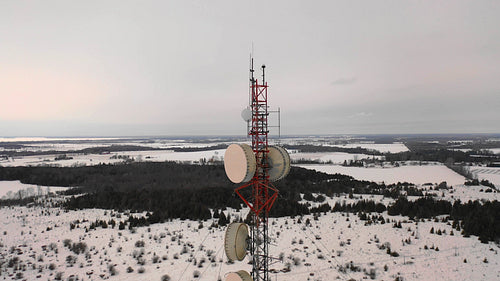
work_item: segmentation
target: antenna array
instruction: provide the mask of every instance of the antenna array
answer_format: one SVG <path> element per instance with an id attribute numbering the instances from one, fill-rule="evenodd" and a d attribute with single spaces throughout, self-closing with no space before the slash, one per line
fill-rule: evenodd
<path id="1" fill-rule="evenodd" d="M 246 255 L 246 251 L 250 252 L 253 267 L 251 280 L 249 274 L 240 271 L 229 274 L 226 279 L 245 281 L 249 280 L 262 281 L 269 281 L 269 265 L 271 259 L 269 255 L 269 227 L 268 223 L 269 213 L 278 195 L 278 191 L 270 182 L 284 178 L 290 170 L 290 157 L 284 148 L 277 146 L 269 146 L 268 137 L 269 132 L 268 119 L 269 114 L 268 99 L 268 87 L 265 77 L 265 65 L 262 65 L 262 80 L 261 84 L 254 76 L 253 59 L 251 56 L 250 73 L 250 106 L 241 115 L 248 123 L 248 134 L 252 139 L 251 148 L 244 144 L 231 144 L 225 152 L 224 162 L 226 173 L 229 179 L 235 183 L 249 182 L 235 189 L 235 192 L 251 210 L 250 236 L 248 232 L 248 227 L 243 227 L 241 223 L 233 223 L 228 226 L 225 237 L 225 247 L 227 257 L 232 260 L 236 259 L 242 261 Z M 247 197 L 243 194 L 245 189 L 251 189 L 251 196 Z"/>

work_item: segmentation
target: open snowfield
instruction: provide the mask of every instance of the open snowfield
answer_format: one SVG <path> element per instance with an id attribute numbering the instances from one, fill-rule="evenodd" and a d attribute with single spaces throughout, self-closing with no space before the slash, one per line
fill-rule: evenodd
<path id="1" fill-rule="evenodd" d="M 345 160 L 346 162 L 364 159 L 382 159 L 384 156 L 375 156 L 364 154 L 355 154 L 339 152 L 315 153 L 305 153 L 300 152 L 296 153 L 290 153 L 290 158 L 293 160 L 311 160 L 323 162 L 331 162 L 335 164 L 342 164 Z"/>
<path id="2" fill-rule="evenodd" d="M 367 143 L 348 143 L 350 144 L 338 145 L 330 145 L 330 146 L 346 148 L 358 148 L 358 147 L 370 150 L 378 151 L 382 153 L 388 152 L 391 153 L 397 153 L 401 152 L 408 151 L 408 148 L 402 143 L 383 144 Z"/>
<path id="3" fill-rule="evenodd" d="M 74 143 L 41 143 L 29 144 L 24 148 L 19 150 L 24 151 L 71 151 L 80 150 L 88 148 L 99 147 L 103 147 L 115 145 L 120 146 L 140 146 L 153 149 L 164 149 L 166 150 L 174 148 L 183 147 L 205 147 L 210 146 L 215 144 L 211 143 L 202 143 L 204 142 L 196 143 L 191 143 L 181 140 L 177 141 L 173 140 L 165 141 L 153 141 L 149 142 L 141 141 L 114 141 L 110 140 L 108 141 L 104 141 L 97 143 L 92 142 Z"/>
<path id="4" fill-rule="evenodd" d="M 39 195 L 45 195 L 50 192 L 54 192 L 61 191 L 68 189 L 66 187 L 62 187 L 50 186 L 51 187 L 44 186 L 40 186 L 28 184 L 24 184 L 17 180 L 18 181 L 0 181 L 0 199 L 4 199 L 19 198 L 19 191 L 21 191 L 23 197 Z"/>
<path id="5" fill-rule="evenodd" d="M 103 137 L 95 138 L 65 138 L 49 137 L 51 138 L 45 137 L 0 137 L 0 143 L 5 142 L 46 142 L 50 141 L 51 142 L 72 141 L 85 141 L 104 140 L 102 141 L 115 140 L 119 138 L 107 138 Z"/>
<path id="6" fill-rule="evenodd" d="M 473 200 L 471 201 L 478 200 L 482 201 L 485 200 L 493 201 L 495 200 L 500 201 L 500 192 L 495 192 L 489 193 L 483 191 L 487 190 L 490 187 L 482 186 L 468 186 L 461 184 L 463 185 L 455 185 L 452 190 L 438 191 L 434 193 L 438 196 L 443 196 L 452 202 L 455 200 L 459 199 L 463 202 L 467 202 L 469 200 Z"/>
<path id="7" fill-rule="evenodd" d="M 11 158 L 8 160 L 1 160 L 0 165 L 7 167 L 12 166 L 33 166 L 44 165 L 73 166 L 84 166 L 96 165 L 101 163 L 106 164 L 118 163 L 124 161 L 118 156 L 130 156 L 136 161 L 151 161 L 158 162 L 167 161 L 196 162 L 203 158 L 207 160 L 211 159 L 218 160 L 222 160 L 226 149 L 220 149 L 218 150 L 213 150 L 193 152 L 175 152 L 171 150 L 130 151 L 122 152 L 115 152 L 108 154 L 78 154 L 70 153 L 66 156 L 74 158 L 67 160 L 54 160 L 59 155 L 46 155 L 26 156 Z M 381 156 L 373 156 L 365 154 L 353 154 L 338 152 L 330 153 L 290 153 L 291 160 L 315 160 L 323 162 L 331 162 L 339 165 L 345 161 L 358 160 L 369 158 L 381 159 Z"/>
<path id="8" fill-rule="evenodd" d="M 228 263 L 223 250 L 224 227 L 210 227 L 217 219 L 202 222 L 177 220 L 134 229 L 118 230 L 118 223 L 128 218 L 128 214 L 95 209 L 66 212 L 58 208 L 37 206 L 33 207 L 0 207 L 0 280 L 53 280 L 60 276 L 64 280 L 78 276 L 78 280 L 160 280 L 166 273 L 174 280 L 223 280 L 226 273 L 243 269 L 250 271 L 249 256 L 242 262 Z M 394 280 L 398 277 L 408 280 L 500 280 L 500 246 L 493 243 L 483 245 L 476 237 L 464 238 L 448 224 L 431 220 L 414 222 L 400 216 L 389 216 L 384 211 L 383 216 L 387 223 L 367 224 L 352 213 L 324 213 L 315 221 L 312 216 L 270 219 L 271 255 L 279 259 L 270 266 L 272 280 L 292 281 L 305 280 Z M 411 182 L 445 200 L 500 200 L 500 192 L 485 193 L 486 186 L 464 186 L 465 178 L 441 164 L 435 163 L 420 166 L 407 163 L 398 167 L 346 167 L 338 165 L 298 165 L 305 168 L 333 174 L 338 173 L 350 175 L 357 179 L 386 183 Z M 95 165 L 101 163 L 119 163 L 130 157 L 136 161 L 174 161 L 195 163 L 201 159 L 222 161 L 225 149 L 196 152 L 176 152 L 168 150 L 113 152 L 109 154 L 67 154 L 74 159 L 55 160 L 56 155 L 27 156 L 0 160 L 2 166 L 56 165 L 63 166 Z M 191 142 L 184 140 L 157 140 L 149 142 L 126 141 L 111 138 L 100 143 L 85 143 L 94 139 L 82 139 L 80 143 L 66 143 L 67 139 L 61 139 L 61 143 L 34 143 L 28 150 L 55 150 L 66 151 L 113 144 L 126 145 L 140 145 L 164 149 L 168 147 L 201 147 L 219 144 L 210 142 Z M 364 154 L 329 153 L 290 153 L 292 160 L 316 160 L 338 164 L 374 156 Z M 0 198 L 12 198 L 21 193 L 46 195 L 47 188 L 23 184 L 18 181 L 0 181 Z M 337 202 L 352 203 L 361 199 L 373 200 L 388 205 L 395 200 L 379 195 L 356 195 L 351 199 L 346 195 L 325 199 L 332 207 Z M 359 147 L 392 153 L 409 150 L 403 144 L 352 143 L 338 147 Z M 480 179 L 487 179 L 500 187 L 500 168 L 472 167 L 471 171 Z M 81 253 L 73 252 L 63 244 L 86 243 L 86 250 Z M 109 227 L 86 231 L 95 220 L 106 220 Z M 453 189 L 432 190 L 425 183 L 437 184 L 444 181 Z M 249 210 L 236 211 L 229 209 L 224 212 L 233 218 L 246 216 Z M 429 233 L 431 228 L 443 230 L 441 235 Z M 386 253 L 388 245 L 398 256 Z M 402 228 L 393 228 L 394 222 L 401 222 Z M 66 188 L 49 187 L 51 192 Z M 116 227 L 111 227 L 111 219 L 116 222 Z M 299 144 L 305 140 L 296 139 Z M 310 202 L 314 206 L 321 203 Z"/>
<path id="9" fill-rule="evenodd" d="M 468 202 L 469 200 L 476 201 L 474 200 L 485 201 L 493 201 L 495 200 L 500 201 L 500 192 L 483 192 L 489 187 L 481 186 L 475 186 L 455 185 L 453 188 L 445 190 L 433 190 L 433 186 L 417 186 L 417 188 L 424 189 L 424 192 L 435 195 L 437 199 L 447 200 L 451 202 L 458 200 L 462 202 Z M 351 199 L 346 195 L 340 197 L 326 198 L 325 202 L 331 206 L 335 206 L 336 203 L 343 204 L 353 204 L 360 200 L 368 200 L 373 201 L 376 203 L 381 203 L 387 206 L 394 203 L 395 199 L 389 197 L 385 197 L 381 195 L 354 194 L 353 198 Z M 419 196 L 408 196 L 408 201 L 413 201 L 422 198 Z M 324 202 L 308 202 L 313 207 L 317 207 L 324 203 Z M 300 202 L 305 204 L 305 199 Z M 320 194 L 314 194 L 314 196 L 318 196 Z"/>
<path id="10" fill-rule="evenodd" d="M 233 142 L 220 139 L 211 139 L 207 138 L 202 140 L 170 139 L 158 138 L 147 138 L 143 139 L 139 138 L 55 138 L 35 137 L 31 138 L 0 138 L 0 151 L 5 151 L 1 144 L 6 142 L 19 144 L 23 146 L 22 148 L 17 148 L 12 150 L 19 151 L 46 152 L 47 151 L 73 151 L 96 147 L 115 146 L 140 146 L 153 149 L 165 149 L 165 150 L 182 147 L 206 147 L 218 144 L 226 144 L 228 145 Z"/>
<path id="11" fill-rule="evenodd" d="M 481 167 L 473 166 L 469 168 L 469 169 L 476 178 L 480 180 L 485 179 L 489 181 L 495 185 L 495 186 L 500 187 L 500 168 L 496 167 Z"/>
<path id="12" fill-rule="evenodd" d="M 5 263 L 0 274 L 1 279 L 11 280 L 21 273 L 25 280 L 53 280 L 59 271 L 64 281 L 71 275 L 78 276 L 82 280 L 161 280 L 161 276 L 168 274 L 172 280 L 217 280 L 229 272 L 242 269 L 249 270 L 248 257 L 242 262 L 228 264 L 223 249 L 224 228 L 210 227 L 212 221 L 203 222 L 203 227 L 199 230 L 199 222 L 174 220 L 170 222 L 137 228 L 135 233 L 127 229 L 110 228 L 84 231 L 96 219 L 121 221 L 126 218 L 115 213 L 97 209 L 65 212 L 57 208 L 37 207 L 0 208 L 0 255 Z M 428 221 L 416 223 L 397 216 L 393 217 L 382 214 L 388 222 L 384 224 L 367 225 L 353 214 L 339 213 L 322 214 L 316 222 L 312 216 L 305 216 L 300 220 L 287 217 L 270 220 L 271 254 L 280 259 L 269 267 L 277 272 L 271 274 L 272 280 L 347 280 L 351 278 L 362 280 L 372 273 L 375 280 L 394 280 L 398 275 L 407 280 L 500 280 L 500 258 L 498 245 L 480 243 L 477 237 L 463 238 L 456 230 L 453 236 L 451 226 L 440 222 Z M 83 242 L 87 245 L 86 252 L 76 254 L 64 246 L 66 238 L 73 243 Z M 430 233 L 431 227 L 442 230 L 446 234 L 439 235 Z M 396 257 L 387 254 L 387 246 L 400 255 Z M 79 226 L 70 231 L 70 223 L 80 220 Z M 393 221 L 400 221 L 403 228 L 393 228 Z M 26 270 L 14 270 L 15 266 L 7 267 L 8 262 Z M 291 271 L 286 273 L 280 270 L 288 267 Z M 234 218 L 238 213 L 229 210 Z M 248 210 L 243 210 L 239 215 L 245 215 Z M 197 270 L 200 278 L 193 277 Z M 311 225 L 305 225 L 308 218 Z"/>
<path id="13" fill-rule="evenodd" d="M 383 144 L 378 144 L 371 141 L 356 141 L 349 137 L 301 137 L 299 138 L 285 138 L 280 141 L 283 143 L 294 145 L 307 145 L 311 144 L 328 146 L 346 148 L 362 148 L 381 152 L 385 152 L 396 153 L 401 152 L 408 151 L 408 148 L 402 143 L 398 142 Z M 336 144 L 339 142 L 350 142 L 343 144 Z"/>
<path id="14" fill-rule="evenodd" d="M 455 185 L 464 184 L 466 179 L 462 176 L 456 173 L 445 166 L 440 164 L 436 164 L 432 165 L 389 167 L 385 168 L 377 167 L 371 167 L 367 168 L 363 167 L 346 167 L 338 165 L 298 165 L 301 167 L 331 174 L 339 173 L 349 175 L 359 180 L 365 180 L 377 182 L 383 182 L 387 184 L 402 182 L 407 182 L 416 184 L 433 183 L 438 183 L 446 181 L 448 185 Z"/>
<path id="15" fill-rule="evenodd" d="M 7 160 L 0 161 L 0 165 L 5 167 L 16 166 L 24 166 L 55 165 L 63 167 L 76 166 L 88 166 L 100 164 L 111 164 L 125 161 L 121 157 L 129 156 L 136 161 L 151 161 L 158 162 L 169 161 L 192 162 L 198 161 L 203 158 L 207 160 L 212 159 L 217 160 L 221 160 L 225 152 L 224 148 L 219 150 L 214 150 L 194 152 L 175 152 L 171 150 L 132 151 L 118 152 L 107 154 L 67 154 L 67 156 L 74 159 L 62 160 L 54 160 L 59 155 L 45 155 L 27 156 L 11 158 Z"/>

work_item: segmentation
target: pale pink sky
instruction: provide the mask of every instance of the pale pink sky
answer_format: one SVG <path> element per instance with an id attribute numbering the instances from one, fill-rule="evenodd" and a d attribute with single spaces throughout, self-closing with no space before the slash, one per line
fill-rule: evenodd
<path id="1" fill-rule="evenodd" d="M 282 109 L 282 134 L 402 133 L 500 133 L 500 66 L 500 1 L 171 1 L 50 1 L 0 1 L 0 136 L 169 135 L 244 134 L 246 128 L 239 115 L 248 100 L 248 59 L 253 42 L 256 65 L 266 63 L 271 106 Z"/>

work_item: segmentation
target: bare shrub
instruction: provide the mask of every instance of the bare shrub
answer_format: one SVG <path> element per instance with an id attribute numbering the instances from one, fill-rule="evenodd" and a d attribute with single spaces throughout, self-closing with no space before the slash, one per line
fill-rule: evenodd
<path id="1" fill-rule="evenodd" d="M 376 270 L 373 268 L 371 268 L 368 274 L 369 276 L 372 280 L 375 279 L 376 279 Z"/>
<path id="2" fill-rule="evenodd" d="M 140 265 L 145 265 L 146 263 L 145 259 L 141 257 L 138 257 L 137 259 L 137 263 Z"/>
<path id="3" fill-rule="evenodd" d="M 72 255 L 68 255 L 66 258 L 66 263 L 67 261 L 68 266 L 72 267 L 76 262 L 77 261 L 77 257 L 76 257 Z"/>
<path id="4" fill-rule="evenodd" d="M 63 272 L 57 272 L 55 275 L 54 279 L 57 280 L 62 280 Z"/>
<path id="5" fill-rule="evenodd" d="M 57 251 L 57 244 L 55 243 L 50 243 L 48 247 L 50 249 L 48 250 Z"/>
<path id="6" fill-rule="evenodd" d="M 63 242 L 63 246 L 66 247 L 70 248 L 72 241 L 71 239 L 64 239 Z"/>
<path id="7" fill-rule="evenodd" d="M 84 242 L 79 242 L 77 243 L 73 243 L 71 247 L 71 251 L 72 251 L 76 254 L 84 253 L 87 249 L 87 244 Z"/>
<path id="8" fill-rule="evenodd" d="M 117 275 L 118 273 L 115 266 L 111 264 L 111 265 L 108 266 L 108 270 L 111 276 Z"/>

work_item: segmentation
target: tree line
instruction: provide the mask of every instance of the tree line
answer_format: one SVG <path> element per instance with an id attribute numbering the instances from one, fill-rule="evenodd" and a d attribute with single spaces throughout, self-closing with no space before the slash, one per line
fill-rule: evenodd
<path id="1" fill-rule="evenodd" d="M 434 149 L 416 148 L 412 150 L 396 153 L 388 153 L 384 154 L 386 161 L 431 161 L 445 163 L 453 163 L 457 162 L 468 163 L 478 163 L 496 161 L 500 159 L 497 155 L 486 154 L 482 152 L 478 151 L 470 151 L 466 152 L 454 150 L 449 150 L 445 148 Z"/>
<path id="2" fill-rule="evenodd" d="M 242 200 L 233 192 L 239 185 L 231 183 L 227 178 L 222 165 L 192 165 L 169 162 L 141 162 L 124 165 L 120 164 L 108 164 L 80 167 L 0 167 L 0 180 L 19 180 L 23 183 L 39 185 L 75 187 L 65 192 L 66 195 L 79 195 L 72 197 L 65 203 L 65 207 L 71 209 L 94 208 L 140 211 L 149 211 L 153 213 L 151 220 L 157 222 L 172 218 L 205 219 L 209 217 L 209 210 L 230 207 L 237 209 L 243 205 Z M 270 215 L 275 217 L 308 214 L 310 211 L 307 205 L 299 203 L 302 194 L 320 193 L 331 196 L 348 193 L 382 194 L 396 198 L 412 189 L 408 183 L 388 185 L 356 180 L 349 176 L 338 174 L 333 175 L 293 166 L 288 176 L 274 185 L 280 192 Z M 244 198 L 250 198 L 250 188 L 241 191 Z"/>
<path id="3" fill-rule="evenodd" d="M 465 236 L 472 235 L 476 235 L 483 242 L 500 240 L 500 202 L 496 200 L 494 201 L 487 201 L 482 203 L 477 200 L 463 203 L 458 199 L 453 203 L 446 200 L 438 200 L 428 197 L 423 197 L 413 201 L 408 201 L 406 197 L 400 197 L 395 203 L 389 206 L 387 210 L 389 215 L 400 215 L 407 216 L 411 218 L 429 218 L 442 215 L 448 215 L 450 219 L 454 221 L 454 226 L 458 225 L 462 229 Z"/>

